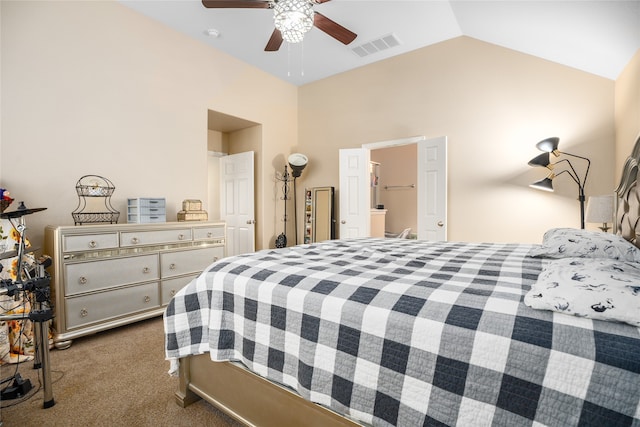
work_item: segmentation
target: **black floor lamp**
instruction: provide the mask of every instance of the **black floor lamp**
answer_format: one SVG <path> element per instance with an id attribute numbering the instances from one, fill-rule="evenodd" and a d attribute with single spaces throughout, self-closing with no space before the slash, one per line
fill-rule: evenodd
<path id="1" fill-rule="evenodd" d="M 534 167 L 545 167 L 552 171 L 547 177 L 539 181 L 532 183 L 530 187 L 546 191 L 554 191 L 552 180 L 564 173 L 568 174 L 578 186 L 579 193 L 578 198 L 580 203 L 581 229 L 585 229 L 585 198 L 584 189 L 590 166 L 590 160 L 584 157 L 564 152 L 558 151 L 559 138 L 555 137 L 551 137 L 537 143 L 536 147 L 544 153 L 537 156 L 527 163 Z M 557 157 L 564 155 L 585 160 L 587 164 L 586 170 L 584 175 L 581 179 L 569 159 L 563 159 L 551 164 L 550 153 Z M 566 162 L 569 166 L 569 169 L 565 169 L 557 173 L 553 172 L 555 167 L 562 162 Z"/>
<path id="2" fill-rule="evenodd" d="M 299 153 L 295 153 L 288 156 L 288 161 L 289 165 L 292 170 L 292 174 L 294 181 L 293 193 L 294 213 L 295 241 L 295 244 L 298 244 L 298 234 L 297 219 L 296 180 L 299 176 L 300 178 L 302 172 L 307 165 L 309 159 L 303 154 Z"/>

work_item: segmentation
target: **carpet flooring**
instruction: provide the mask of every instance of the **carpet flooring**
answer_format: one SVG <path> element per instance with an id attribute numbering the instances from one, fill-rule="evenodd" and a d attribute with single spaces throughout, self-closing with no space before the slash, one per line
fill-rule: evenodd
<path id="1" fill-rule="evenodd" d="M 189 426 L 240 427 L 239 423 L 225 415 L 203 400 L 182 409 L 173 399 L 179 378 L 167 375 L 169 364 L 164 358 L 164 341 L 162 319 L 158 317 L 74 340 L 70 348 L 63 350 L 51 350 L 50 357 L 52 388 L 55 405 L 47 409 L 43 408 L 44 397 L 41 385 L 41 370 L 33 369 L 33 362 L 27 362 L 16 365 L 5 365 L 0 368 L 0 378 L 4 379 L 14 374 L 17 365 L 21 378 L 28 378 L 34 387 L 24 398 L 0 401 L 0 427 L 27 426 Z"/>

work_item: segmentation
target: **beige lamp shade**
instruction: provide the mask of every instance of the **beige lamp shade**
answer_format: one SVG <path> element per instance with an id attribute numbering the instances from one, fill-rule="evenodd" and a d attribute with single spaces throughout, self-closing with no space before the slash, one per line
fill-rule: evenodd
<path id="1" fill-rule="evenodd" d="M 586 214 L 586 221 L 590 223 L 602 223 L 604 227 L 599 227 L 604 230 L 605 227 L 608 231 L 607 223 L 612 223 L 614 214 L 614 195 L 602 195 L 600 196 L 591 196 L 588 200 Z"/>

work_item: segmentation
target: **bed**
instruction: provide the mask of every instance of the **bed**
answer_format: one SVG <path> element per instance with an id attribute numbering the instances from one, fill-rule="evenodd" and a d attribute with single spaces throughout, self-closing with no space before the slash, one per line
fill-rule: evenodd
<path id="1" fill-rule="evenodd" d="M 640 151 L 640 138 L 625 166 L 618 190 L 617 235 L 566 229 L 550 229 L 540 245 L 417 241 L 402 239 L 344 239 L 264 251 L 219 260 L 175 296 L 164 315 L 166 352 L 172 372 L 180 375 L 176 401 L 184 407 L 201 397 L 244 424 L 260 426 L 468 426 L 640 426 L 640 305 L 640 252 L 636 235 L 640 206 L 636 181 Z M 568 294 L 562 291 L 566 281 L 577 283 Z"/>

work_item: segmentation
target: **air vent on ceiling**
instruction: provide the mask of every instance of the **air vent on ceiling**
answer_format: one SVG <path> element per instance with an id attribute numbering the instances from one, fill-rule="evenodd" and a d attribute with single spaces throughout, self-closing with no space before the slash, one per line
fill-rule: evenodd
<path id="1" fill-rule="evenodd" d="M 365 57 L 372 54 L 400 45 L 400 42 L 394 34 L 389 34 L 376 39 L 351 48 L 354 53 L 360 57 Z"/>

